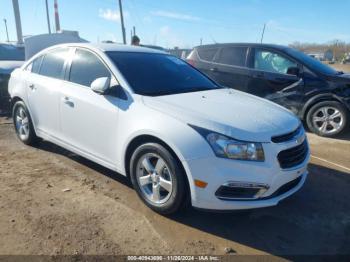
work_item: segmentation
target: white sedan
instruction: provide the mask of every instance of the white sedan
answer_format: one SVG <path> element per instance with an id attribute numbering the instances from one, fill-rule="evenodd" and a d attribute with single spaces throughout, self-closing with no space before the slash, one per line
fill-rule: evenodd
<path id="1" fill-rule="evenodd" d="M 307 176 L 307 166 L 310 154 L 305 132 L 298 118 L 282 107 L 251 95 L 221 87 L 185 62 L 161 51 L 138 47 L 132 47 L 109 44 L 102 45 L 84 44 L 65 44 L 52 47 L 42 51 L 12 73 L 9 85 L 9 91 L 12 100 L 14 125 L 19 139 L 26 144 L 33 144 L 40 138 L 50 141 L 130 178 L 137 193 L 147 206 L 158 212 L 165 214 L 173 213 L 188 203 L 197 208 L 215 210 L 226 210 L 256 208 L 275 205 L 301 188 Z"/>

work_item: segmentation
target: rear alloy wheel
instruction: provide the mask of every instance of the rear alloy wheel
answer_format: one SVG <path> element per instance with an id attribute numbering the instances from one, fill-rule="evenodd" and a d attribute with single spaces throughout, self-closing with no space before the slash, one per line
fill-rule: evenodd
<path id="1" fill-rule="evenodd" d="M 176 212 L 183 204 L 186 198 L 186 190 L 185 175 L 181 168 L 178 160 L 165 148 L 162 145 L 154 143 L 147 143 L 137 148 L 131 157 L 130 166 L 132 183 L 139 196 L 147 206 L 159 213 L 164 214 L 168 214 Z"/>
<path id="2" fill-rule="evenodd" d="M 13 120 L 16 132 L 19 139 L 25 144 L 29 145 L 33 144 L 37 141 L 37 137 L 35 133 L 29 113 L 25 105 L 22 101 L 17 101 L 19 102 L 16 102 L 13 108 Z"/>
<path id="3" fill-rule="evenodd" d="M 343 133 L 348 125 L 349 117 L 349 113 L 343 105 L 338 102 L 332 101 L 327 102 L 322 102 L 317 104 L 312 107 L 308 113 L 307 118 L 307 123 L 310 130 L 315 133 L 321 136 L 328 137 L 333 137 Z"/>

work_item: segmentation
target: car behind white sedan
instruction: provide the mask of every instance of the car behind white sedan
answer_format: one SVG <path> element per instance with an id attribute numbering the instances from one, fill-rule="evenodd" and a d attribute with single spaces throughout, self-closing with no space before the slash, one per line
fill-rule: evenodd
<path id="1" fill-rule="evenodd" d="M 160 213 L 167 214 L 175 212 L 189 202 L 195 207 L 203 209 L 222 210 L 257 208 L 275 205 L 301 188 L 307 176 L 307 165 L 310 153 L 306 136 L 300 121 L 289 111 L 271 102 L 237 91 L 221 87 L 185 62 L 161 51 L 138 47 L 131 47 L 109 44 L 102 45 L 84 44 L 65 44 L 52 47 L 41 52 L 12 73 L 9 85 L 9 91 L 12 100 L 14 125 L 19 139 L 26 144 L 33 144 L 40 138 L 50 141 L 130 178 L 137 193 L 147 206 Z"/>

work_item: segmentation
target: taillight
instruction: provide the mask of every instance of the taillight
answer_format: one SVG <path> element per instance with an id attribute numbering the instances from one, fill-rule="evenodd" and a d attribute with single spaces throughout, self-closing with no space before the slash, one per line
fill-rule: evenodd
<path id="1" fill-rule="evenodd" d="M 190 65 L 195 66 L 195 60 L 191 59 L 187 59 L 187 61 Z"/>

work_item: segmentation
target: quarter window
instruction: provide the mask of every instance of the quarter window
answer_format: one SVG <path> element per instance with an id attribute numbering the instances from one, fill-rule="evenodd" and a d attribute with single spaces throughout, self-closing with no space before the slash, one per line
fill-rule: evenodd
<path id="1" fill-rule="evenodd" d="M 241 66 L 241 67 L 245 66 L 247 53 L 247 47 L 225 47 L 221 49 L 218 61 L 219 63 L 234 66 Z"/>
<path id="2" fill-rule="evenodd" d="M 98 78 L 103 77 L 111 77 L 111 73 L 109 71 L 99 58 L 98 58 L 92 53 L 88 51 L 77 49 L 71 66 L 70 76 L 69 80 L 75 83 L 86 86 L 90 86 L 92 82 Z"/>
<path id="3" fill-rule="evenodd" d="M 216 48 L 199 48 L 198 51 L 199 57 L 203 60 L 207 61 L 211 61 L 213 60 L 216 53 L 218 49 Z"/>
<path id="4" fill-rule="evenodd" d="M 43 56 L 41 56 L 37 58 L 31 63 L 31 72 L 34 73 L 39 73 L 40 68 L 43 58 Z"/>
<path id="5" fill-rule="evenodd" d="M 68 55 L 68 48 L 60 48 L 52 51 L 46 54 L 42 60 L 42 62 L 40 68 L 40 74 L 46 76 L 61 79 L 63 78 L 63 71 L 65 60 Z"/>
<path id="6" fill-rule="evenodd" d="M 297 64 L 294 62 L 277 53 L 269 51 L 261 50 L 256 50 L 255 53 L 254 64 L 254 68 L 260 70 L 271 72 L 275 73 L 288 74 L 288 69 L 293 67 L 297 67 Z"/>

